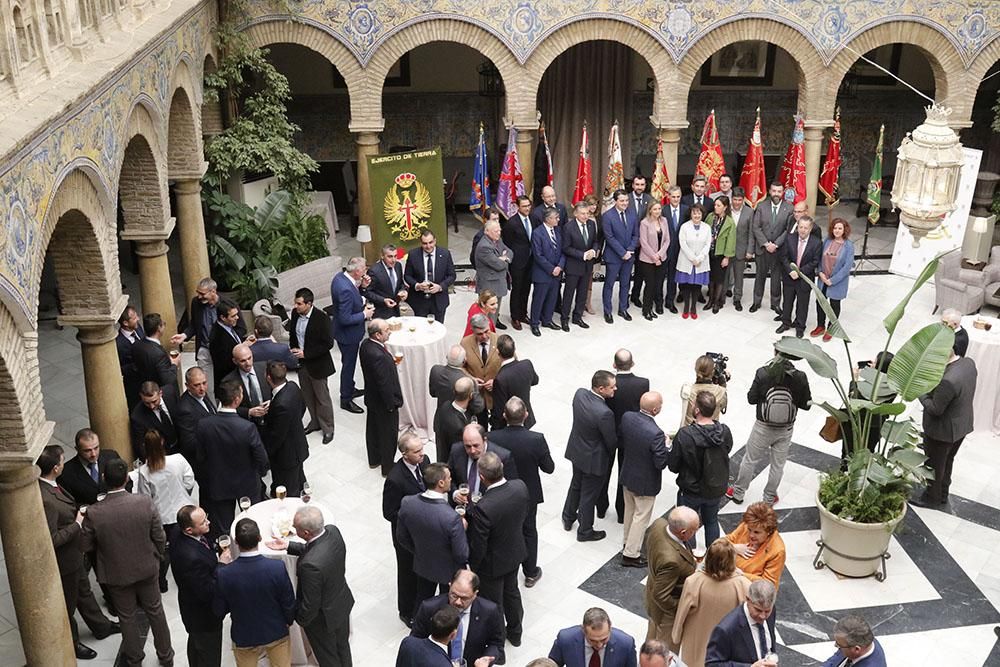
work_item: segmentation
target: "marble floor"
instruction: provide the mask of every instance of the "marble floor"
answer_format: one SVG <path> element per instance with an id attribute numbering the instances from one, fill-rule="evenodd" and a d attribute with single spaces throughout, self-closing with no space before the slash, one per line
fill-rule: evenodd
<path id="1" fill-rule="evenodd" d="M 818 438 L 824 414 L 817 408 L 799 415 L 777 507 L 789 555 L 777 606 L 782 666 L 817 664 L 834 652 L 830 631 L 836 617 L 855 609 L 871 621 L 891 664 L 1000 665 L 1000 645 L 992 629 L 1000 620 L 1000 487 L 1000 438 L 980 431 L 968 437 L 954 465 L 953 502 L 948 512 L 913 508 L 891 546 L 887 581 L 841 579 L 829 570 L 812 569 L 819 522 L 814 503 L 818 471 L 833 466 L 840 448 Z M 572 470 L 562 455 L 570 427 L 570 402 L 576 387 L 586 386 L 594 370 L 610 368 L 613 352 L 621 346 L 634 352 L 637 374 L 649 377 L 653 388 L 662 392 L 666 403 L 659 420 L 665 431 L 675 431 L 680 414 L 679 386 L 692 379 L 694 358 L 709 350 L 730 356 L 730 408 L 723 420 L 734 432 L 737 461 L 753 422 L 753 410 L 743 399 L 755 369 L 770 358 L 775 326 L 769 311 L 737 313 L 729 306 L 720 313 L 689 321 L 667 316 L 648 323 L 641 319 L 609 325 L 590 315 L 591 330 L 566 333 L 545 330 L 541 338 L 514 331 L 520 357 L 532 359 L 542 380 L 531 396 L 539 419 L 535 429 L 545 434 L 556 461 L 556 472 L 543 480 L 548 501 L 539 508 L 539 560 L 545 575 L 534 589 L 522 590 L 525 609 L 524 645 L 507 649 L 508 664 L 518 666 L 547 653 L 558 629 L 579 623 L 585 609 L 597 605 L 608 610 L 614 625 L 640 638 L 645 634 L 642 595 L 643 571 L 619 568 L 615 558 L 622 542 L 622 528 L 611 519 L 596 522 L 610 534 L 603 542 L 581 544 L 561 528 L 559 512 Z M 332 508 L 348 545 L 347 578 L 357 600 L 352 616 L 352 649 L 356 665 L 380 667 L 393 664 L 398 645 L 406 630 L 396 617 L 393 556 L 388 526 L 380 514 L 382 479 L 365 465 L 363 416 L 337 410 L 337 438 L 325 447 L 317 434 L 310 435 L 311 455 L 305 468 L 316 495 Z M 55 440 L 71 447 L 73 433 L 88 423 L 78 345 L 73 329 L 57 330 L 51 322 L 43 322 L 40 338 L 40 366 L 47 417 L 55 423 Z M 854 339 L 854 359 L 871 358 L 885 340 L 880 319 L 907 291 L 911 281 L 891 275 L 855 276 L 843 308 L 843 323 Z M 7 578 L 0 575 L 0 665 L 24 665 Z M 933 286 L 927 285 L 914 297 L 900 326 L 897 343 L 932 320 Z M 474 293 L 459 284 L 445 323 L 458 341 Z M 164 598 L 179 665 L 184 665 L 184 634 L 173 585 Z M 113 665 L 119 638 L 95 641 L 81 623 L 82 640 L 100 653 L 92 665 Z M 456 261 L 465 261 L 474 227 L 467 219 L 449 239 Z M 669 472 L 655 508 L 657 516 L 671 507 L 677 488 Z M 870 251 L 887 252 L 895 237 L 895 229 L 873 230 Z M 802 364 L 810 378 L 814 399 L 835 401 L 833 389 Z M 727 504 L 720 517 L 725 530 L 736 525 L 740 509 Z M 842 345 L 830 342 L 823 347 L 843 366 L 847 363 Z M 358 244 L 341 232 L 341 255 L 354 255 Z M 764 480 L 758 475 L 747 494 L 751 500 L 760 496 Z M 138 294 L 133 276 L 123 276 L 131 294 Z M 157 664 L 150 644 L 144 665 Z M 460 271 L 459 280 L 472 277 L 469 271 Z M 234 664 L 227 650 L 223 663 Z"/>

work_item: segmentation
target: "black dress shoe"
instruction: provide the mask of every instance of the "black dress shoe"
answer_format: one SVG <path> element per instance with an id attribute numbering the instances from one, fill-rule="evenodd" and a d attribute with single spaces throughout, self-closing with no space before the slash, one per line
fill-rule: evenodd
<path id="1" fill-rule="evenodd" d="M 676 303 L 680 303 L 683 302 L 684 297 L 680 294 L 678 294 L 676 298 Z"/>
<path id="2" fill-rule="evenodd" d="M 637 308 L 641 308 L 642 306 L 641 300 L 637 297 L 632 297 L 630 300 L 632 304 L 636 306 Z"/>
<path id="3" fill-rule="evenodd" d="M 91 660 L 97 657 L 97 652 L 83 644 L 84 643 L 77 642 L 74 647 L 75 651 L 75 655 L 78 660 Z"/>
<path id="4" fill-rule="evenodd" d="M 735 300 L 737 301 L 734 301 L 734 307 L 736 311 L 741 312 L 743 309 L 741 302 L 739 300 Z"/>
<path id="5" fill-rule="evenodd" d="M 322 429 L 317 425 L 310 425 L 306 427 L 304 431 L 306 435 L 310 434 L 311 433 L 320 431 Z"/>
<path id="6" fill-rule="evenodd" d="M 568 321 L 564 321 L 561 323 L 561 327 L 562 331 L 569 332 L 570 330 L 569 322 Z"/>
<path id="7" fill-rule="evenodd" d="M 796 329 L 796 334 L 795 332 L 796 337 L 800 339 L 804 337 L 804 329 Z"/>
<path id="8" fill-rule="evenodd" d="M 678 309 L 673 305 L 668 305 L 666 308 L 673 314 L 678 314 Z"/>
<path id="9" fill-rule="evenodd" d="M 760 305 L 758 304 L 752 304 L 748 311 L 751 313 L 755 313 L 758 309 L 759 311 Z"/>
<path id="10" fill-rule="evenodd" d="M 539 337 L 541 336 L 541 332 L 538 326 L 530 326 L 531 332 L 534 336 Z"/>
<path id="11" fill-rule="evenodd" d="M 604 510 L 596 510 L 596 515 L 598 519 L 603 519 L 606 517 L 607 509 L 606 507 Z"/>
<path id="12" fill-rule="evenodd" d="M 543 573 L 541 567 L 538 567 L 535 575 L 530 577 L 526 576 L 525 579 L 525 588 L 533 588 L 542 577 Z"/>
<path id="13" fill-rule="evenodd" d="M 653 320 L 658 318 L 658 316 L 656 312 L 651 312 L 650 314 Z"/>
<path id="14" fill-rule="evenodd" d="M 635 558 L 627 557 L 623 555 L 621 559 L 621 566 L 635 568 L 644 568 L 648 566 L 648 561 L 644 558 L 640 556 Z"/>
<path id="15" fill-rule="evenodd" d="M 412 618 L 407 616 L 400 612 L 399 619 L 408 627 L 412 627 L 413 622 Z"/>
<path id="16" fill-rule="evenodd" d="M 334 437 L 334 433 L 330 432 L 332 433 L 324 434 L 324 435 L 322 439 L 322 444 L 328 444 L 332 441 Z"/>
<path id="17" fill-rule="evenodd" d="M 732 297 L 733 295 L 733 291 L 732 289 L 728 289 L 726 292 L 726 296 L 728 297 Z"/>
<path id="18" fill-rule="evenodd" d="M 582 542 L 599 541 L 605 539 L 606 535 L 606 531 L 597 530 L 593 530 L 588 533 L 577 533 L 577 541 Z"/>
<path id="19" fill-rule="evenodd" d="M 647 320 L 648 321 L 653 321 L 653 316 L 649 313 L 643 313 L 643 318 Z"/>
<path id="20" fill-rule="evenodd" d="M 780 334 L 785 332 L 791 329 L 792 328 L 790 325 L 782 324 L 775 330 L 775 333 Z"/>
<path id="21" fill-rule="evenodd" d="M 631 315 L 626 311 L 622 311 L 618 313 L 620 317 L 627 321 L 631 321 L 632 319 Z"/>
<path id="22" fill-rule="evenodd" d="M 501 330 L 506 330 L 508 327 L 504 324 L 498 320 L 495 322 L 496 329 Z"/>
<path id="23" fill-rule="evenodd" d="M 776 315 L 780 316 L 782 315 L 782 311 L 780 307 L 772 307 L 771 309 Z"/>
<path id="24" fill-rule="evenodd" d="M 522 325 L 520 321 L 516 320 L 512 320 L 512 325 L 514 329 L 518 331 L 522 330 Z"/>
<path id="25" fill-rule="evenodd" d="M 714 302 L 709 301 L 711 302 L 706 303 L 703 308 L 703 311 L 707 311 L 713 308 L 714 308 Z"/>
<path id="26" fill-rule="evenodd" d="M 101 633 L 95 632 L 94 631 L 94 635 L 97 640 L 102 640 L 114 634 L 121 634 L 121 629 L 119 623 L 115 622 L 111 622 L 106 631 Z"/>
<path id="27" fill-rule="evenodd" d="M 605 314 L 604 317 L 605 322 L 609 324 L 613 324 L 613 319 L 612 315 L 608 314 Z"/>
<path id="28" fill-rule="evenodd" d="M 664 310 L 663 306 L 659 305 L 657 305 L 654 310 L 655 314 L 663 314 Z"/>
<path id="29" fill-rule="evenodd" d="M 938 502 L 931 498 L 925 493 L 924 493 L 919 496 L 911 498 L 908 502 L 911 505 L 923 508 L 934 509 L 938 509 L 942 503 Z"/>
<path id="30" fill-rule="evenodd" d="M 575 319 L 577 320 L 573 320 L 573 325 L 574 324 L 584 329 L 588 329 L 590 327 L 589 326 L 586 322 L 581 319 Z"/>
<path id="31" fill-rule="evenodd" d="M 716 305 L 715 304 L 712 309 L 713 314 L 717 314 L 719 311 L 721 307 L 722 306 Z"/>
<path id="32" fill-rule="evenodd" d="M 520 647 L 522 643 L 522 637 L 519 635 L 509 635 L 507 638 L 507 642 L 509 642 L 512 646 L 516 647 Z"/>
<path id="33" fill-rule="evenodd" d="M 560 326 L 556 324 L 553 322 L 548 322 L 548 323 L 541 325 L 549 329 L 558 331 L 559 329 L 560 331 Z"/>
<path id="34" fill-rule="evenodd" d="M 568 521 L 564 519 L 562 521 L 564 530 L 568 532 L 571 531 L 574 523 L 574 521 Z"/>
<path id="35" fill-rule="evenodd" d="M 706 301 L 704 295 L 699 293 L 697 300 L 698 303 L 705 303 Z"/>
<path id="36" fill-rule="evenodd" d="M 359 398 L 364 397 L 365 393 L 365 389 L 357 389 L 352 393 L 352 398 Z"/>
<path id="37" fill-rule="evenodd" d="M 363 408 L 357 405 L 352 399 L 348 401 L 341 401 L 340 407 L 344 410 L 356 414 L 360 414 L 364 412 Z"/>
<path id="38" fill-rule="evenodd" d="M 783 317 L 781 314 L 777 314 L 773 319 L 773 321 L 777 322 L 782 321 Z"/>

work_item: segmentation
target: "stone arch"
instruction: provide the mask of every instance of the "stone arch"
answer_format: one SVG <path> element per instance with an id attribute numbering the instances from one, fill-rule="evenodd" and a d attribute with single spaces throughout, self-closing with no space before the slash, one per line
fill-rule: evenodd
<path id="1" fill-rule="evenodd" d="M 213 137 L 223 131 L 223 121 L 221 104 L 219 99 L 207 99 L 203 97 L 201 108 L 201 128 L 204 138 Z M 205 77 L 215 72 L 217 68 L 216 57 L 210 52 L 205 55 L 202 68 L 202 80 L 201 85 L 203 86 Z"/>
<path id="2" fill-rule="evenodd" d="M 203 152 L 202 148 L 200 124 L 197 112 L 196 94 L 200 87 L 194 85 L 191 71 L 186 62 L 180 61 L 175 71 L 171 88 L 173 92 L 169 108 L 167 135 L 167 158 L 168 174 L 171 179 L 180 176 L 190 177 L 200 173 Z"/>
<path id="3" fill-rule="evenodd" d="M 972 109 L 982 81 L 992 67 L 1000 61 L 1000 37 L 997 37 L 982 50 L 973 61 L 965 73 L 965 83 L 958 90 L 967 92 L 961 98 L 961 103 L 965 114 L 962 118 L 971 118 Z M 946 104 L 950 106 L 957 106 L 954 100 L 948 100 Z"/>
<path id="4" fill-rule="evenodd" d="M 798 107 L 805 115 L 806 119 L 811 119 L 820 113 L 814 101 L 822 97 L 826 79 L 826 68 L 815 47 L 802 32 L 780 21 L 764 18 L 747 18 L 732 21 L 711 30 L 695 42 L 680 61 L 678 83 L 681 90 L 689 90 L 697 74 L 705 62 L 720 49 L 737 42 L 755 40 L 774 44 L 785 50 L 796 64 L 799 73 L 798 92 Z M 671 111 L 686 119 L 687 94 L 676 96 L 672 103 L 677 107 Z M 832 110 L 825 112 L 832 117 Z"/>
<path id="5" fill-rule="evenodd" d="M 366 66 L 367 82 L 358 95 L 357 104 L 366 111 L 363 116 L 352 115 L 352 125 L 362 120 L 381 122 L 382 96 L 385 79 L 391 67 L 401 56 L 417 47 L 434 42 L 451 42 L 470 47 L 489 59 L 499 71 L 506 90 L 507 112 L 510 117 L 520 117 L 517 102 L 523 102 L 526 90 L 523 69 L 509 49 L 493 34 L 480 27 L 464 21 L 449 19 L 429 19 L 412 24 L 394 33 L 380 45 Z M 355 108 L 355 93 L 351 93 L 352 109 Z"/>
<path id="6" fill-rule="evenodd" d="M 375 98 L 377 106 L 373 110 L 363 104 L 364 94 L 367 83 L 367 76 L 355 57 L 343 44 L 326 32 L 305 22 L 281 19 L 265 21 L 251 25 L 244 31 L 251 45 L 256 48 L 261 48 L 278 43 L 288 43 L 300 45 L 321 54 L 336 68 L 347 84 L 350 104 L 352 122 L 374 114 L 381 120 L 380 84 L 379 93 Z"/>
<path id="7" fill-rule="evenodd" d="M 0 303 L 0 355 L 0 405 L 5 406 L 0 412 L 0 453 L 22 452 L 29 449 L 33 432 L 44 421 L 43 402 L 37 398 L 41 396 L 37 370 L 37 356 L 31 353 L 37 351 L 37 333 L 29 332 L 26 336 L 20 332 L 14 318 L 4 305 Z M 34 341 L 34 350 L 25 349 L 28 341 Z"/>
<path id="8" fill-rule="evenodd" d="M 133 107 L 122 143 L 125 147 L 118 173 L 118 192 L 125 222 L 125 235 L 130 238 L 157 237 L 161 238 L 170 233 L 169 226 L 167 179 L 163 166 L 165 152 L 161 148 L 159 127 L 163 127 L 149 105 L 141 101 Z"/>
<path id="9" fill-rule="evenodd" d="M 673 88 L 676 83 L 678 69 L 665 48 L 646 30 L 627 22 L 609 18 L 576 21 L 558 29 L 546 37 L 532 53 L 525 64 L 526 76 L 526 96 L 531 102 L 531 116 L 534 117 L 534 107 L 537 103 L 538 88 L 547 69 L 557 57 L 572 47 L 590 41 L 614 41 L 624 44 L 640 55 L 649 65 L 656 80 L 656 89 L 654 93 L 653 116 L 662 120 L 666 120 L 664 99 L 670 97 L 661 92 Z"/>

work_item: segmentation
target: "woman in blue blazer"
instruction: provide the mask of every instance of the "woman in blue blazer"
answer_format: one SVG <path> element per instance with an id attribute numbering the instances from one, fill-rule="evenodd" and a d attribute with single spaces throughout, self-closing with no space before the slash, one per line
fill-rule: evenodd
<path id="1" fill-rule="evenodd" d="M 841 218 L 836 218 L 831 221 L 828 227 L 828 236 L 823 245 L 821 261 L 816 282 L 817 286 L 830 302 L 832 309 L 839 319 L 841 309 L 841 302 L 847 295 L 849 279 L 854 259 L 854 244 L 849 238 L 851 231 L 850 223 Z M 817 327 L 810 332 L 811 337 L 823 336 L 823 341 L 828 342 L 833 337 L 826 330 L 826 314 L 817 301 Z"/>

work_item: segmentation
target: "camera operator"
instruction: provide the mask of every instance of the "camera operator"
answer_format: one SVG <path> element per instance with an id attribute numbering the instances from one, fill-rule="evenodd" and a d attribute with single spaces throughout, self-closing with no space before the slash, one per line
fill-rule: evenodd
<path id="1" fill-rule="evenodd" d="M 711 416 L 711 420 L 719 420 L 720 414 L 725 413 L 727 406 L 727 393 L 726 386 L 729 376 L 725 369 L 725 365 L 728 358 L 720 354 L 707 353 L 698 358 L 695 363 L 695 371 L 696 377 L 694 385 L 686 384 L 681 388 L 682 408 L 683 412 L 680 426 L 685 427 L 695 422 L 694 410 L 696 398 L 699 392 L 704 391 L 709 392 L 715 399 L 715 411 Z"/>

